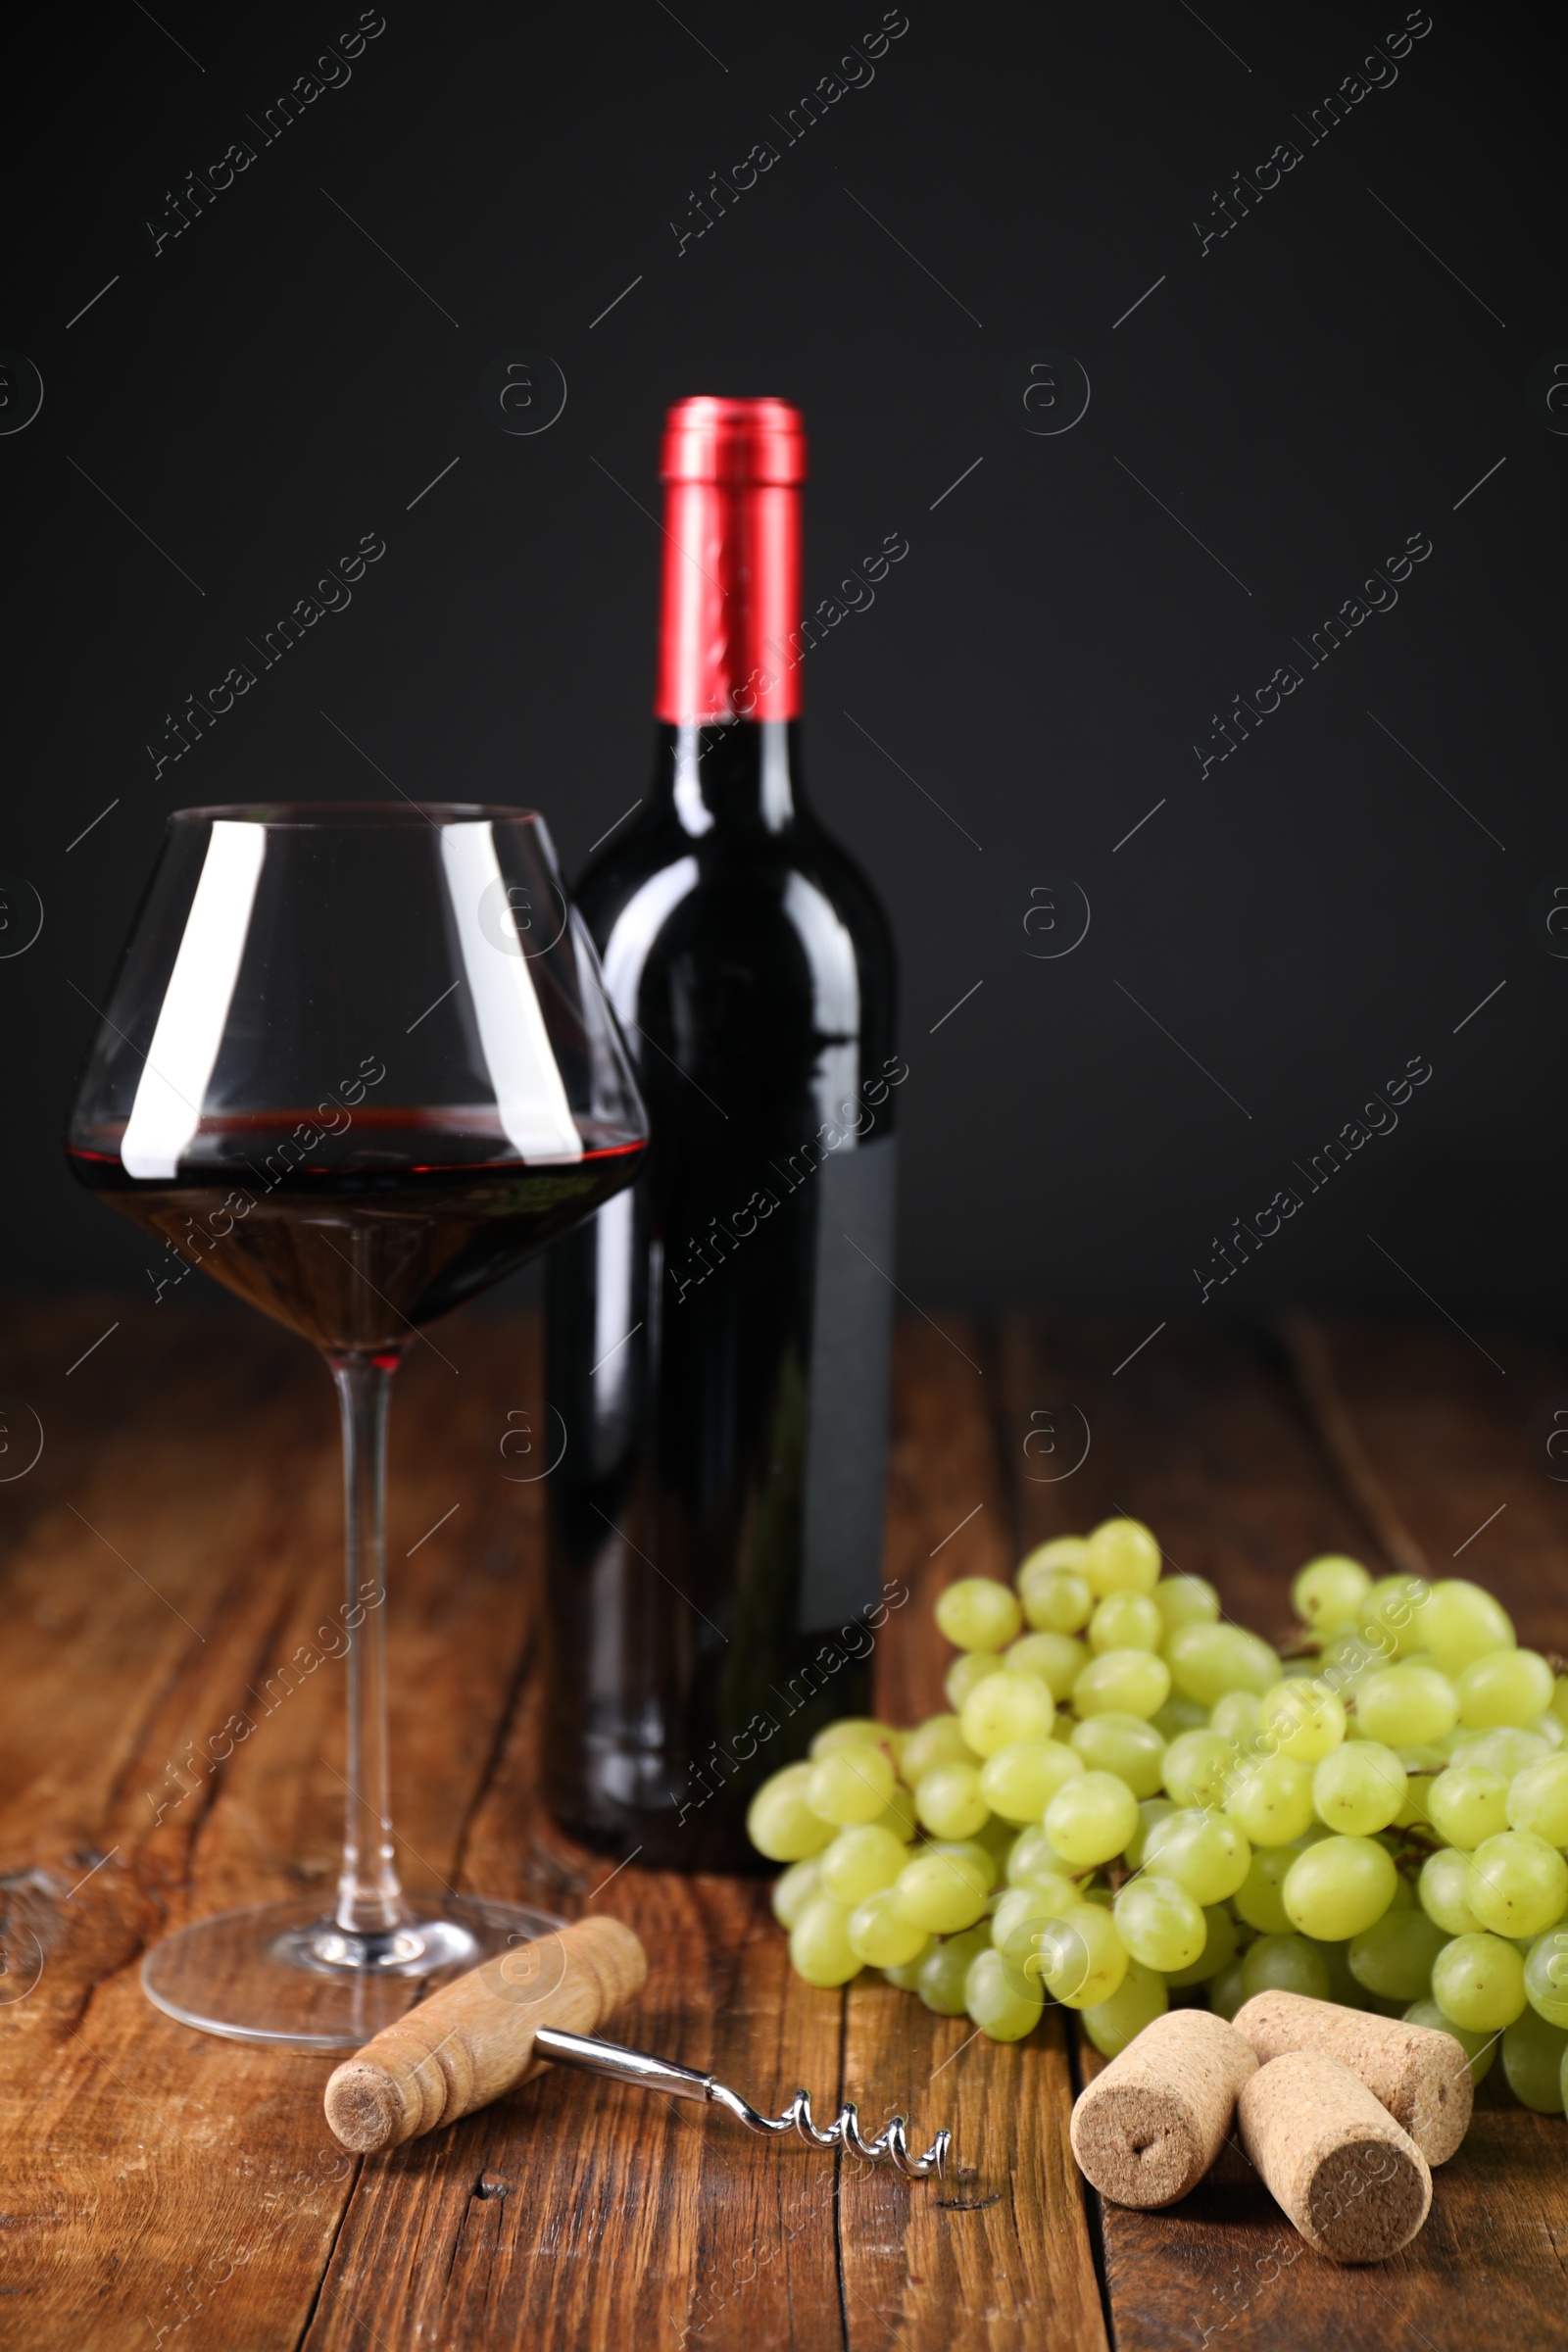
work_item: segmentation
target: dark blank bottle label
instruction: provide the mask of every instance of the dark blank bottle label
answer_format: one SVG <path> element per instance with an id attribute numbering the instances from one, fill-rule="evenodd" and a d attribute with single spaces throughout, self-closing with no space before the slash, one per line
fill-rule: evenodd
<path id="1" fill-rule="evenodd" d="M 800 1629 L 809 1631 L 841 1624 L 880 1593 L 894 1289 L 890 1281 L 895 1246 L 896 1138 L 890 1136 L 827 1156 L 818 1170 Z"/>

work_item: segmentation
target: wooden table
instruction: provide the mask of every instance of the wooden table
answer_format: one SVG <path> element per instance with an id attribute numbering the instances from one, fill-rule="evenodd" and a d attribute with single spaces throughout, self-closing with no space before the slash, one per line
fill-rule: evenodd
<path id="1" fill-rule="evenodd" d="M 1057 2012 L 1024 2044 L 999 2048 L 874 1981 L 830 1994 L 793 1980 L 762 1885 L 619 1871 L 565 1841 L 533 1798 L 541 1489 L 507 1483 L 506 1413 L 539 1396 L 537 1331 L 472 1312 L 413 1352 L 394 1407 L 390 1615 L 399 1823 L 409 1878 L 517 1896 L 571 1915 L 598 1901 L 644 1934 L 653 1974 L 623 2034 L 779 2103 L 804 2082 L 823 2107 L 853 2095 L 872 2120 L 905 2107 L 916 2132 L 947 2124 L 985 2179 L 964 2198 L 796 2146 L 753 2142 L 724 2117 L 560 2072 L 436 2137 L 363 2163 L 337 2150 L 320 2117 L 321 2062 L 227 2044 L 177 2028 L 149 2008 L 136 1978 L 145 1945 L 190 1916 L 332 1886 L 339 1822 L 340 1676 L 311 1673 L 216 1773 L 194 1759 L 337 1600 L 340 1495 L 331 1394 L 306 1349 L 254 1317 L 88 1298 L 11 1312 L 0 1348 L 0 1386 L 39 1414 L 47 1442 L 34 1468 L 0 1488 L 3 1696 L 0 1700 L 0 2343 L 86 2352 L 134 2347 L 1140 2347 L 1560 2346 L 1568 2335 L 1568 2124 L 1524 2113 L 1493 2084 L 1415 2246 L 1381 2269 L 1341 2273 L 1306 2251 L 1237 2153 L 1171 2217 L 1102 2209 L 1071 2164 L 1065 2125 L 1086 2053 Z M 1541 1423 L 1568 1376 L 1544 1346 L 1510 1335 L 1298 1326 L 1275 1347 L 1172 1327 L 1123 1364 L 1148 1326 L 1045 1322 L 987 1329 L 911 1319 L 900 1339 L 886 1570 L 913 1593 L 880 1638 L 880 1708 L 910 1721 L 941 1703 L 931 1597 L 954 1575 L 1009 1572 L 1021 1545 L 1128 1508 L 1153 1524 L 1174 1564 L 1211 1576 L 1240 1620 L 1279 1633 L 1289 1573 L 1312 1551 L 1344 1546 L 1382 1566 L 1468 1570 L 1500 1592 L 1529 1641 L 1568 1651 L 1568 1489 L 1551 1482 Z M 31 1423 L 10 1412 L 7 1464 L 31 1452 Z"/>

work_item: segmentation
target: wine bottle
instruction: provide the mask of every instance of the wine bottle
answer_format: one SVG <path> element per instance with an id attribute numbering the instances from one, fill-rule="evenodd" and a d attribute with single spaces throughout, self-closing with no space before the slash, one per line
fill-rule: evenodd
<path id="1" fill-rule="evenodd" d="M 829 1719 L 863 1711 L 882 1592 L 881 1555 L 892 1304 L 897 1091 L 908 1071 L 894 1050 L 895 973 L 889 926 L 868 883 L 812 813 L 801 781 L 801 500 L 807 449 L 799 411 L 775 399 L 680 401 L 664 431 L 665 536 L 654 781 L 632 819 L 587 867 L 576 892 L 637 1066 L 654 1137 L 640 1181 L 551 1251 L 548 1395 L 566 1448 L 547 1487 L 551 1531 L 546 1793 L 555 1816 L 586 1841 L 671 1868 L 756 1868 L 742 1826 L 749 1793 Z"/>

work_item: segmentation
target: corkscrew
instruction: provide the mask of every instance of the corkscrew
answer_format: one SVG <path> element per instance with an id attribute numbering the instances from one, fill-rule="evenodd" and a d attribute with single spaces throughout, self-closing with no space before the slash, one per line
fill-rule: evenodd
<path id="1" fill-rule="evenodd" d="M 802 2087 L 779 2116 L 765 2115 L 717 2078 L 659 2057 L 586 2035 L 541 2028 L 533 2034 L 535 2055 L 666 2094 L 720 2106 L 756 2134 L 776 2137 L 794 2131 L 809 2145 L 825 2148 L 837 2145 L 870 2162 L 887 2162 L 907 2180 L 944 2179 L 952 2152 L 952 2133 L 941 2129 L 924 2154 L 912 2157 L 906 2141 L 906 2118 L 899 2114 L 870 2141 L 861 2133 L 856 2102 L 845 2101 L 833 2123 L 825 2128 L 814 2122 L 809 2093 Z"/>
<path id="2" fill-rule="evenodd" d="M 951 2132 L 941 2130 L 923 2155 L 910 2154 L 905 2116 L 897 2115 L 871 2139 L 862 2134 L 855 2102 L 845 2102 L 831 2125 L 818 2125 L 804 2087 L 778 2116 L 765 2115 L 713 2075 L 601 2038 L 590 2030 L 643 1986 L 647 1959 L 636 1934 L 621 1922 L 603 1917 L 580 1920 L 456 1979 L 386 2027 L 332 2074 L 324 2093 L 325 2117 L 342 2144 L 367 2154 L 392 2147 L 449 2123 L 528 2081 L 549 2061 L 672 2096 L 720 2107 L 753 2132 L 772 2139 L 794 2132 L 810 2146 L 841 2148 L 871 2163 L 885 2162 L 906 2179 L 945 2180 L 955 2164 Z"/>

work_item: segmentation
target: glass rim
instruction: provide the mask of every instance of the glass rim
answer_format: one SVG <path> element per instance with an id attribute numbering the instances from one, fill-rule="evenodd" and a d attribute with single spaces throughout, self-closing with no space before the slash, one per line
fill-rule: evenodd
<path id="1" fill-rule="evenodd" d="M 203 805 L 171 810 L 166 821 L 172 826 L 221 821 L 251 823 L 277 829 L 326 829 L 336 825 L 411 825 L 417 820 L 438 829 L 442 824 L 482 821 L 540 825 L 543 821 L 539 809 L 512 805 L 466 803 L 386 802 L 365 800 L 337 802 L 314 801 L 257 801 L 228 805 Z"/>

